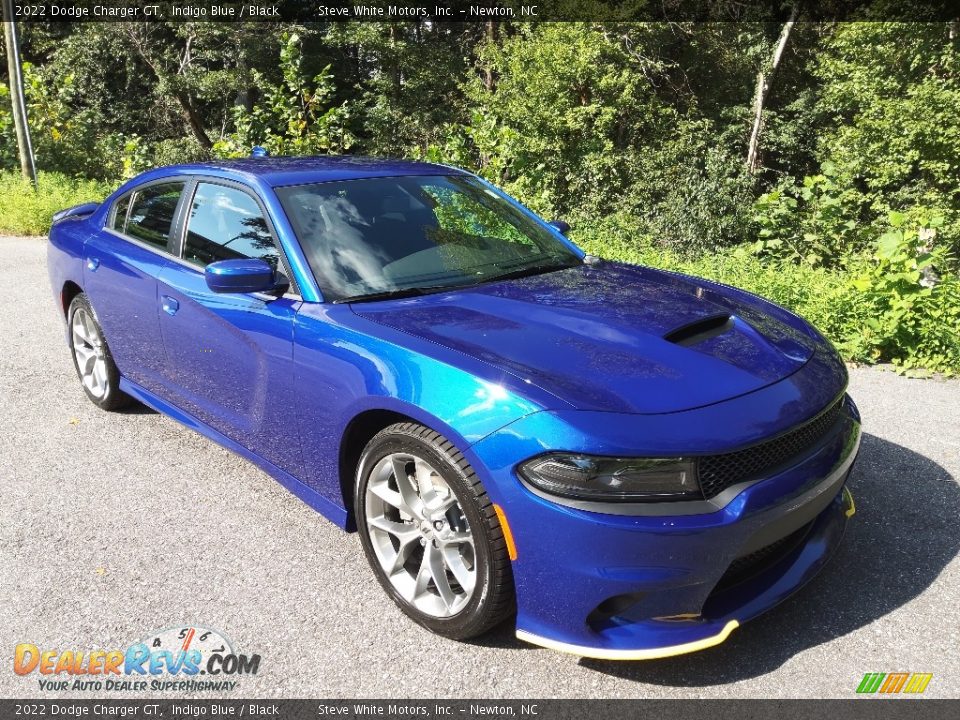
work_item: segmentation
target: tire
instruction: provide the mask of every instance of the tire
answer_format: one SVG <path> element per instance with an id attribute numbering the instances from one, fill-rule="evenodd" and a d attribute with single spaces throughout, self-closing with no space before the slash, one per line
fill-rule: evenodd
<path id="1" fill-rule="evenodd" d="M 359 462 L 354 505 L 363 550 L 381 586 L 407 616 L 437 634 L 459 640 L 475 637 L 496 626 L 515 612 L 513 576 L 506 543 L 494 507 L 472 468 L 454 445 L 439 434 L 417 423 L 399 423 L 382 430 L 366 446 Z M 407 484 L 401 489 L 397 474 Z"/>
<path id="2" fill-rule="evenodd" d="M 84 392 L 91 401 L 102 409 L 110 411 L 120 409 L 129 405 L 134 400 L 119 389 L 120 375 L 91 305 L 85 295 L 81 293 L 76 296 L 70 304 L 67 315 L 69 345 L 77 374 Z"/>

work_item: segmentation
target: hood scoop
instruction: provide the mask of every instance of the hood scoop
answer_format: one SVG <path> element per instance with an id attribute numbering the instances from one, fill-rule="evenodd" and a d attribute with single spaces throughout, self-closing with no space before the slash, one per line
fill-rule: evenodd
<path id="1" fill-rule="evenodd" d="M 702 318 L 674 329 L 663 336 L 664 340 L 683 347 L 689 347 L 726 333 L 734 327 L 734 316 L 727 314 L 718 314 Z"/>

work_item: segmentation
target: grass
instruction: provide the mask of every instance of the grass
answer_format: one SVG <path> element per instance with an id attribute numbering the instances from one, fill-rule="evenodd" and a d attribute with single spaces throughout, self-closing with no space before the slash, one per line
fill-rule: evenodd
<path id="1" fill-rule="evenodd" d="M 100 201 L 114 189 L 106 183 L 82 179 L 76 179 L 59 173 L 43 172 L 38 173 L 38 190 L 34 191 L 30 183 L 21 176 L 19 172 L 7 171 L 0 173 L 0 233 L 15 235 L 44 235 L 49 229 L 52 216 L 56 211 L 85 202 Z"/>

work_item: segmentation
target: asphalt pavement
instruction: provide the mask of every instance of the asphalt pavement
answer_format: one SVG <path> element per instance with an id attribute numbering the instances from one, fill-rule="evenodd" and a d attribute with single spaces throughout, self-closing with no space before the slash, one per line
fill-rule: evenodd
<path id="1" fill-rule="evenodd" d="M 864 368 L 851 370 L 851 392 L 863 412 L 865 437 L 851 484 L 858 508 L 841 548 L 828 568 L 800 593 L 762 617 L 736 630 L 724 645 L 697 654 L 655 661 L 620 663 L 585 660 L 520 643 L 505 626 L 479 642 L 461 643 L 438 638 L 404 618 L 373 580 L 356 535 L 344 534 L 251 464 L 167 418 L 140 406 L 122 413 L 103 413 L 85 398 L 75 375 L 47 279 L 44 239 L 0 238 L 0 280 L 4 303 L 0 321 L 0 697 L 89 697 L 88 692 L 41 692 L 36 673 L 21 678 L 11 669 L 15 645 L 28 642 L 59 651 L 122 648 L 164 627 L 199 626 L 219 630 L 239 652 L 262 656 L 257 675 L 243 677 L 230 697 L 500 698 L 851 697 L 865 672 L 932 672 L 926 697 L 960 696 L 960 381 L 906 379 L 888 371 Z"/>

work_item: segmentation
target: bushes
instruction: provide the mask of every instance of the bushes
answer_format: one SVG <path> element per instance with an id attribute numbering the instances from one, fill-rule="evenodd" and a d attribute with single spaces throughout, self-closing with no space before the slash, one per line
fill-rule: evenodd
<path id="1" fill-rule="evenodd" d="M 111 185 L 101 182 L 71 178 L 60 173 L 40 172 L 38 179 L 39 189 L 35 192 L 29 182 L 23 179 L 19 172 L 2 172 L 0 176 L 0 233 L 23 235 L 40 235 L 48 232 L 53 212 L 85 202 L 101 200 L 113 190 Z"/>
<path id="2" fill-rule="evenodd" d="M 900 213 L 890 213 L 891 228 L 878 239 L 869 269 L 851 284 L 869 300 L 872 312 L 865 320 L 862 335 L 873 359 L 888 359 L 904 370 L 919 368 L 955 373 L 960 366 L 960 277 L 946 273 L 942 279 L 937 276 L 936 269 L 945 269 L 947 254 L 943 246 L 937 244 L 937 231 L 943 224 L 942 216 L 928 217 L 917 211 L 912 219 Z"/>
<path id="3" fill-rule="evenodd" d="M 592 24 L 548 23 L 521 27 L 501 42 L 482 45 L 477 62 L 484 71 L 463 84 L 468 112 L 464 122 L 448 124 L 440 139 L 422 153 L 426 158 L 472 168 L 543 214 L 603 218 L 614 214 L 631 218 L 627 224 L 661 243 L 690 253 L 738 242 L 748 234 L 755 182 L 745 170 L 737 127 L 726 138 L 727 124 L 705 117 L 691 97 L 682 103 L 664 88 L 671 87 L 675 63 L 666 58 L 675 40 L 668 27 L 654 24 L 609 28 Z"/>
<path id="4" fill-rule="evenodd" d="M 783 179 L 777 188 L 761 195 L 754 204 L 754 220 L 759 226 L 759 239 L 753 247 L 756 253 L 807 264 L 811 266 L 842 263 L 843 258 L 861 249 L 858 237 L 857 209 L 850 200 L 841 193 L 835 181 L 836 167 L 829 161 L 824 163 L 820 174 L 804 177 L 801 184 L 794 184 L 790 178 Z"/>
<path id="5" fill-rule="evenodd" d="M 273 155 L 308 155 L 345 152 L 354 141 L 347 128 L 348 114 L 345 104 L 334 104 L 335 84 L 328 65 L 312 78 L 306 76 L 300 35 L 294 33 L 284 37 L 280 57 L 283 81 L 273 85 L 264 77 L 254 70 L 254 79 L 263 98 L 250 109 L 238 104 L 233 110 L 236 131 L 214 144 L 214 154 L 229 157 L 246 157 L 254 145 L 261 145 Z"/>
<path id="6" fill-rule="evenodd" d="M 905 216 L 893 215 L 894 227 L 876 242 L 874 254 L 847 256 L 845 269 L 817 266 L 771 257 L 757 257 L 750 246 L 741 246 L 691 259 L 648 243 L 636 243 L 624 233 L 605 235 L 603 226 L 575 232 L 575 240 L 587 251 L 611 259 L 652 266 L 703 277 L 751 291 L 784 306 L 815 324 L 836 346 L 846 361 L 893 363 L 900 371 L 936 371 L 949 375 L 960 375 L 960 278 L 948 271 L 931 287 L 929 267 L 945 268 L 945 250 L 931 250 L 937 219 L 921 219 L 909 225 Z"/>
<path id="7" fill-rule="evenodd" d="M 960 252 L 960 112 L 960 54 L 955 30 L 949 24 L 897 23 L 838 23 L 828 35 L 812 69 L 820 89 L 818 106 L 820 133 L 818 157 L 831 159 L 836 169 L 836 183 L 859 208 L 860 219 L 878 231 L 884 225 L 888 212 L 918 205 L 936 209 L 946 219 L 939 235 L 944 243 Z"/>

